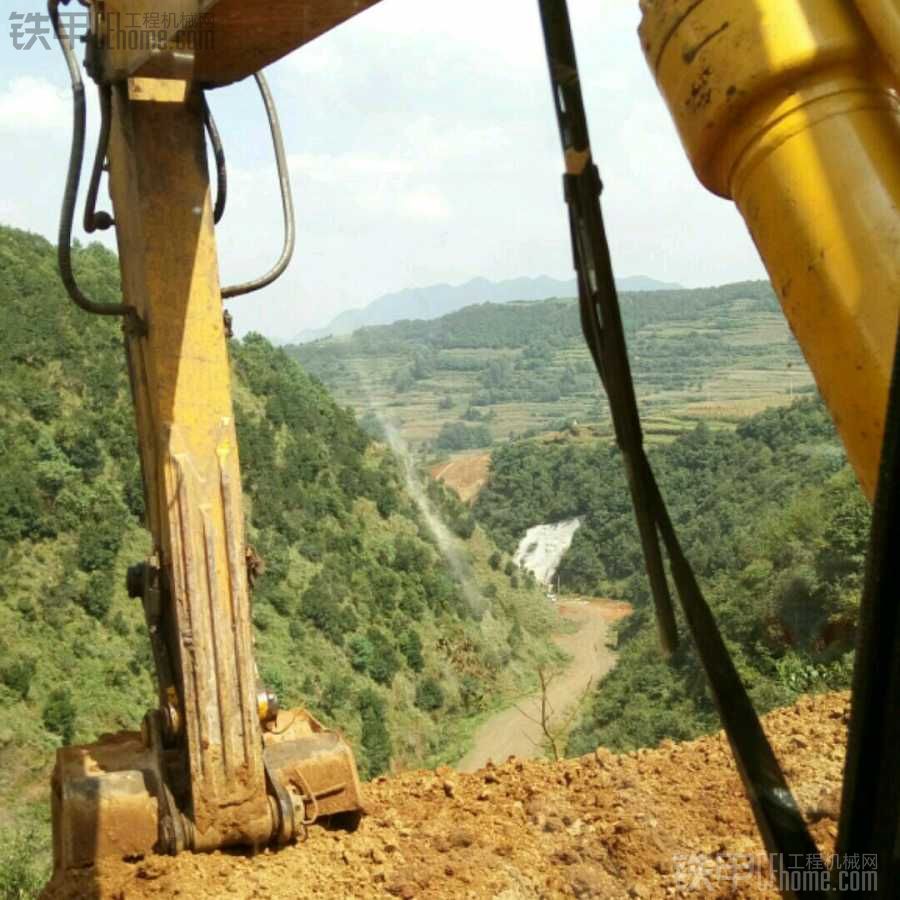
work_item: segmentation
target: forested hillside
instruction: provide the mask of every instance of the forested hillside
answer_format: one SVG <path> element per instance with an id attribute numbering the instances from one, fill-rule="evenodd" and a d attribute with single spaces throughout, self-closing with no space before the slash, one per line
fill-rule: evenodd
<path id="1" fill-rule="evenodd" d="M 792 702 L 801 691 L 849 687 L 854 635 L 870 513 L 838 443 L 828 416 L 821 402 L 811 399 L 749 418 L 733 432 L 715 432 L 702 424 L 670 443 L 649 452 L 678 533 L 754 700 L 762 711 Z M 503 548 L 511 549 L 529 526 L 582 515 L 584 521 L 559 569 L 563 591 L 625 597 L 637 608 L 620 632 L 621 654 L 616 667 L 596 689 L 587 714 L 571 740 L 572 753 L 586 752 L 599 744 L 622 750 L 655 743 L 664 738 L 686 739 L 718 726 L 698 660 L 687 636 L 669 666 L 660 658 L 639 541 L 618 451 L 607 444 L 559 440 L 555 442 L 525 441 L 504 446 L 494 452 L 490 480 L 475 504 L 475 514 Z"/>
<path id="2" fill-rule="evenodd" d="M 266 566 L 255 588 L 253 616 L 260 672 L 286 705 L 302 703 L 347 733 L 366 778 L 395 766 L 448 760 L 458 753 L 469 719 L 520 685 L 546 646 L 548 615 L 538 590 L 487 565 L 495 547 L 477 530 L 467 510 L 435 486 L 430 493 L 455 530 L 459 560 L 451 570 L 405 486 L 395 457 L 360 430 L 351 412 L 336 405 L 321 385 L 260 337 L 231 343 L 249 539 Z M 66 298 L 57 277 L 54 248 L 40 237 L 0 227 L 0 635 L 0 895 L 10 886 L 3 878 L 39 881 L 46 863 L 49 773 L 55 748 L 64 742 L 91 740 L 104 731 L 135 727 L 154 698 L 149 647 L 140 604 L 126 598 L 124 569 L 148 553 L 148 535 L 142 526 L 143 498 L 119 324 L 83 314 Z M 75 254 L 80 278 L 90 295 L 109 301 L 118 297 L 118 266 L 112 254 L 95 244 Z"/>
<path id="3" fill-rule="evenodd" d="M 583 341 L 576 303 L 570 300 L 474 305 L 432 321 L 413 320 L 360 329 L 352 335 L 286 348 L 306 368 L 320 377 L 343 402 L 352 403 L 358 412 L 375 409 L 410 440 L 444 452 L 482 446 L 514 436 L 556 429 L 573 420 L 606 430 L 608 418 L 593 365 Z M 714 288 L 623 293 L 621 300 L 624 323 L 647 432 L 651 439 L 679 434 L 703 419 L 715 428 L 777 403 L 789 403 L 792 393 L 811 389 L 811 378 L 767 282 L 746 282 Z"/>

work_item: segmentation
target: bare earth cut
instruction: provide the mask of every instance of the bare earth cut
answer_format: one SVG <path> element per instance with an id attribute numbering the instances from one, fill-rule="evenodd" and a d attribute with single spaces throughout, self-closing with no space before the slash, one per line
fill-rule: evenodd
<path id="1" fill-rule="evenodd" d="M 278 852 L 262 852 L 255 857 L 221 854 L 150 858 L 84 871 L 46 892 L 47 897 L 163 898 L 378 898 L 538 898 L 777 897 L 763 867 L 762 847 L 724 736 L 720 734 L 685 743 L 664 742 L 659 748 L 620 756 L 604 751 L 561 762 L 511 760 L 470 775 L 445 769 L 401 773 L 363 786 L 367 815 L 354 833 L 312 828 L 306 841 Z M 846 693 L 802 698 L 797 705 L 766 715 L 764 725 L 820 846 L 827 854 L 833 850 L 849 703 Z M 752 854 L 761 854 L 749 870 L 742 865 Z"/>
<path id="2" fill-rule="evenodd" d="M 431 472 L 432 477 L 443 482 L 455 491 L 463 502 L 467 503 L 474 502 L 478 494 L 487 482 L 490 464 L 490 454 L 482 452 L 455 455 L 448 461 L 432 467 Z"/>

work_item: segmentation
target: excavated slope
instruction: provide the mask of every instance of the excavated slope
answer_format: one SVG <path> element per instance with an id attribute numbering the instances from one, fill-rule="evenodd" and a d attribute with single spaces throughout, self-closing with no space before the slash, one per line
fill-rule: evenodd
<path id="1" fill-rule="evenodd" d="M 464 898 L 622 897 L 777 897 L 763 871 L 763 851 L 724 737 L 720 734 L 686 743 L 665 742 L 658 748 L 618 756 L 602 749 L 583 757 L 554 763 L 515 760 L 465 776 L 446 769 L 406 772 L 365 785 L 368 814 L 354 834 L 313 828 L 305 842 L 278 852 L 264 852 L 254 857 L 221 853 L 114 863 L 49 887 L 46 897 L 325 898 L 337 897 Z M 798 704 L 765 716 L 764 724 L 821 848 L 828 854 L 833 849 L 849 706 L 846 693 L 802 698 Z M 749 870 L 744 864 L 751 853 L 760 855 Z"/>

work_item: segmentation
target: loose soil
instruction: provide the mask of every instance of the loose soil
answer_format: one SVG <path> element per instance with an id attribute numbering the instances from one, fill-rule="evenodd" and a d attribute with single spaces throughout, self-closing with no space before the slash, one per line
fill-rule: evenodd
<path id="1" fill-rule="evenodd" d="M 221 853 L 119 862 L 71 876 L 66 884 L 51 886 L 45 897 L 170 898 L 388 898 L 556 898 L 777 897 L 762 868 L 762 847 L 725 739 L 721 734 L 686 743 L 665 742 L 658 748 L 620 756 L 604 751 L 557 763 L 513 759 L 473 774 L 458 774 L 447 768 L 402 773 L 365 785 L 366 816 L 354 834 L 313 828 L 304 843 L 251 857 Z M 823 852 L 833 851 L 849 704 L 846 693 L 802 698 L 797 705 L 768 714 L 763 723 Z M 750 859 L 756 868 L 735 870 L 729 861 Z"/>
<path id="2" fill-rule="evenodd" d="M 577 630 L 560 634 L 553 639 L 571 658 L 564 671 L 550 681 L 547 692 L 547 700 L 552 713 L 549 717 L 551 730 L 565 720 L 573 704 L 577 704 L 592 683 L 596 684 L 615 664 L 615 652 L 608 646 L 612 623 L 631 612 L 631 607 L 625 603 L 608 600 L 562 600 L 557 604 L 560 617 L 575 626 Z M 541 693 L 537 692 L 513 706 L 496 714 L 481 726 L 475 734 L 473 749 L 455 766 L 460 772 L 471 772 L 483 767 L 490 761 L 502 762 L 512 755 L 521 758 L 536 758 L 544 755 L 544 737 L 541 725 Z"/>

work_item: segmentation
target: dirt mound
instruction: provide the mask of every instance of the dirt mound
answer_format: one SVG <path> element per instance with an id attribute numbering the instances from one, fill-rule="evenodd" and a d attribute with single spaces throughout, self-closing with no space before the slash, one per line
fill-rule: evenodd
<path id="1" fill-rule="evenodd" d="M 313 828 L 304 844 L 251 857 L 218 853 L 106 865 L 98 872 L 84 872 L 47 892 L 47 897 L 311 898 L 315 897 L 484 898 L 507 900 L 536 897 L 656 898 L 677 896 L 738 897 L 777 897 L 765 871 L 765 857 L 725 739 L 721 734 L 687 743 L 664 742 L 660 748 L 620 756 L 604 751 L 559 763 L 513 760 L 466 776 L 446 770 L 407 772 L 365 785 L 368 815 L 354 834 Z M 820 847 L 827 853 L 833 849 L 849 705 L 846 693 L 803 698 L 796 706 L 767 715 L 764 723 Z"/>
<path id="2" fill-rule="evenodd" d="M 447 462 L 432 467 L 431 472 L 432 477 L 442 481 L 456 492 L 462 501 L 466 503 L 473 502 L 487 482 L 491 457 L 489 453 L 480 452 L 473 454 L 462 454 L 454 457 Z"/>

